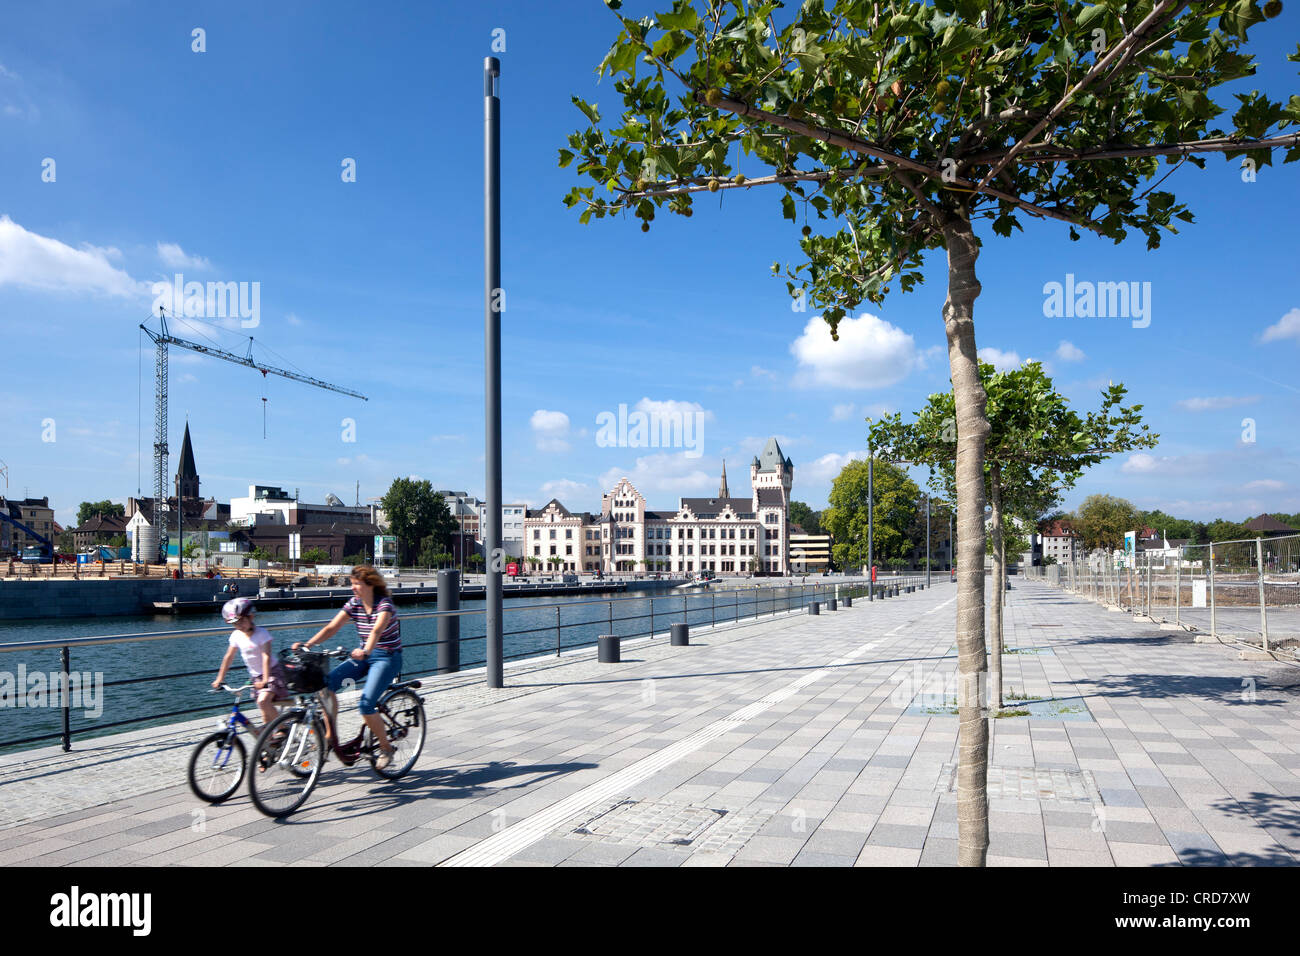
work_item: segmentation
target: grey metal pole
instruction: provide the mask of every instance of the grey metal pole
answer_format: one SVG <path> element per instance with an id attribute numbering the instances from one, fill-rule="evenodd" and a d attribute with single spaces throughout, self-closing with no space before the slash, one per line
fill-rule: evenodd
<path id="1" fill-rule="evenodd" d="M 183 570 L 183 502 L 181 494 L 181 482 L 179 470 L 176 479 L 178 527 L 178 537 L 177 546 L 178 562 L 177 575 L 178 579 L 184 577 Z"/>
<path id="2" fill-rule="evenodd" d="M 1269 644 L 1265 594 L 1264 569 L 1262 551 L 1262 537 L 1257 537 L 1256 542 L 1258 581 L 1258 588 L 1260 603 L 1260 615 L 1262 644 L 1263 650 L 1267 653 Z"/>
<path id="3" fill-rule="evenodd" d="M 926 496 L 926 533 L 927 549 L 926 556 L 926 586 L 928 589 L 931 585 L 931 573 L 930 569 L 931 559 L 931 533 L 930 510 L 930 500 L 928 494 Z"/>
<path id="4" fill-rule="evenodd" d="M 1148 553 L 1147 559 L 1146 576 L 1146 617 L 1151 618 L 1151 608 L 1152 604 L 1151 599 L 1152 575 L 1151 555 Z"/>
<path id="5" fill-rule="evenodd" d="M 874 512 L 873 489 L 874 467 L 874 450 L 869 438 L 869 468 L 868 491 L 868 566 L 869 588 L 869 601 L 873 600 L 874 586 L 873 539 L 874 528 L 873 523 Z"/>
<path id="6" fill-rule="evenodd" d="M 1175 623 L 1180 625 L 1181 603 L 1181 568 L 1183 561 L 1183 551 L 1180 547 L 1177 559 L 1175 582 Z"/>
<path id="7" fill-rule="evenodd" d="M 1208 560 L 1208 582 L 1210 613 L 1210 633 L 1212 637 L 1217 637 L 1216 605 L 1214 579 L 1214 556 L 1213 543 L 1211 542 L 1208 548 L 1209 557 Z"/>
<path id="8" fill-rule="evenodd" d="M 500 60 L 488 56 L 484 62 L 485 150 L 484 154 L 485 276 L 485 433 L 487 526 L 484 532 L 487 562 L 485 624 L 486 684 L 492 688 L 503 688 L 503 623 L 501 495 L 502 479 L 500 347 L 500 311 L 502 307 L 500 269 L 500 101 L 494 80 L 500 76 Z"/>

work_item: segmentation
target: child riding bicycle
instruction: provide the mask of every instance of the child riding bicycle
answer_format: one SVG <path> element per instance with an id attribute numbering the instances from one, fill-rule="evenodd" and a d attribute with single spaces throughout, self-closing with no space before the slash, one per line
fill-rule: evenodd
<path id="1" fill-rule="evenodd" d="M 236 653 L 240 653 L 249 672 L 257 694 L 256 701 L 265 724 L 276 718 L 277 712 L 273 702 L 288 695 L 284 672 L 279 662 L 271 660 L 272 635 L 265 628 L 255 625 L 253 618 L 253 602 L 249 597 L 231 599 L 222 608 L 223 619 L 236 628 L 229 637 L 229 644 L 216 678 L 211 684 L 214 689 L 220 688 Z"/>

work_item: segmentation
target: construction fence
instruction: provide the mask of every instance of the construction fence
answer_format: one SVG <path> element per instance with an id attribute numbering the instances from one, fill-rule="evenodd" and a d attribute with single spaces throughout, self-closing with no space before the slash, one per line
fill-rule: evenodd
<path id="1" fill-rule="evenodd" d="M 1156 620 L 1188 626 L 1210 635 L 1261 645 L 1264 650 L 1300 649 L 1300 534 L 1278 537 L 1228 541 L 1107 556 L 1096 554 L 1067 563 L 1026 569 L 1028 575 L 1049 581 L 1101 604 L 1123 608 Z"/>

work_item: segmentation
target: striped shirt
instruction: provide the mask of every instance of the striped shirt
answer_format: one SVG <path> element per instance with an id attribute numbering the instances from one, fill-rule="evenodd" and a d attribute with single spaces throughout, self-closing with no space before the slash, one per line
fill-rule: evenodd
<path id="1" fill-rule="evenodd" d="M 375 647 L 389 651 L 397 651 L 401 649 L 400 632 L 400 623 L 397 618 L 396 608 L 390 598 L 386 596 L 376 599 L 372 611 L 368 613 L 360 599 L 355 596 L 348 600 L 343 609 L 351 618 L 356 625 L 361 644 L 364 648 L 376 620 L 382 612 L 388 611 L 390 617 L 384 632 L 380 636 Z"/>

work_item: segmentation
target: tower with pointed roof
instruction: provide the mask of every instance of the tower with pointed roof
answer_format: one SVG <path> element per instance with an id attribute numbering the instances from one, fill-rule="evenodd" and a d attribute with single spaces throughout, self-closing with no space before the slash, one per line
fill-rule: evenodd
<path id="1" fill-rule="evenodd" d="M 196 470 L 188 422 L 186 422 L 182 448 L 176 477 L 179 494 L 184 498 L 199 499 L 199 477 Z"/>
<path id="2" fill-rule="evenodd" d="M 721 481 L 718 496 L 719 499 L 726 499 L 731 497 L 729 492 L 726 475 L 725 464 L 725 460 L 724 458 L 722 465 Z"/>
<path id="3" fill-rule="evenodd" d="M 751 485 L 756 511 L 758 510 L 761 488 L 779 491 L 781 504 L 788 508 L 793 480 L 793 462 L 784 455 L 775 437 L 769 439 L 761 455 L 754 458 L 751 467 Z M 768 494 L 760 497 L 770 501 L 772 497 L 770 490 Z"/>

